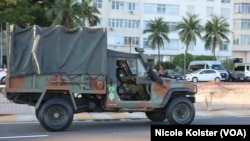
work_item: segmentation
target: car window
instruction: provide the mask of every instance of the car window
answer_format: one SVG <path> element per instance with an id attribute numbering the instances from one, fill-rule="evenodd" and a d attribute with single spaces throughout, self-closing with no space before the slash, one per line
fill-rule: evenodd
<path id="1" fill-rule="evenodd" d="M 199 73 L 201 74 L 206 74 L 206 70 L 204 70 Z"/>
<path id="2" fill-rule="evenodd" d="M 209 70 L 209 73 L 213 74 L 211 73 L 217 73 L 213 70 Z"/>

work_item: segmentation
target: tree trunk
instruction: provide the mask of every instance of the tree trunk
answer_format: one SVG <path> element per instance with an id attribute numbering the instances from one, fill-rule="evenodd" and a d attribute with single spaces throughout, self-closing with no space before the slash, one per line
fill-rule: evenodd
<path id="1" fill-rule="evenodd" d="M 187 49 L 186 47 L 184 54 L 184 70 L 183 71 L 185 77 L 186 71 L 186 57 L 187 53 Z"/>
<path id="2" fill-rule="evenodd" d="M 160 61 L 160 47 L 158 43 L 158 57 L 159 67 L 159 69 L 161 64 Z"/>

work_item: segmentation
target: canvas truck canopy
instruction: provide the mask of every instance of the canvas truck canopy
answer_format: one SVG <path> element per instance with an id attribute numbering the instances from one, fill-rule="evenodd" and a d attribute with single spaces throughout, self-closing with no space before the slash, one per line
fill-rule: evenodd
<path id="1" fill-rule="evenodd" d="M 9 53 L 9 70 L 10 76 L 16 76 L 36 74 L 107 74 L 107 32 L 105 28 L 95 28 L 79 27 L 72 29 L 67 29 L 62 26 L 58 26 L 50 27 L 43 28 L 36 25 L 25 29 L 23 29 L 15 25 L 11 34 L 11 43 Z"/>

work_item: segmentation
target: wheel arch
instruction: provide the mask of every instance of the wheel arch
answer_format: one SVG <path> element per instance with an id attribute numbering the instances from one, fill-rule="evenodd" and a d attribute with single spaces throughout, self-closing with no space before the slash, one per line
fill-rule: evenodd
<path id="1" fill-rule="evenodd" d="M 60 91 L 56 90 L 58 91 L 44 89 L 40 96 L 39 97 L 37 102 L 35 106 L 35 109 L 39 109 L 40 107 L 43 102 L 48 100 L 52 98 L 61 98 L 65 100 L 70 103 L 75 110 L 77 110 L 77 108 L 75 100 L 73 94 L 72 95 L 69 91 L 65 90 L 58 90 Z M 69 100 L 69 98 L 68 96 L 67 98 L 67 94 L 69 94 L 70 98 Z"/>
<path id="2" fill-rule="evenodd" d="M 173 98 L 182 96 L 186 97 L 193 103 L 195 103 L 195 96 L 194 96 L 195 94 L 190 88 L 186 87 L 178 87 L 176 88 L 172 88 L 168 91 L 166 96 L 165 96 L 163 101 L 161 105 L 161 107 L 163 107 L 167 106 L 167 105 L 172 98 L 173 100 Z"/>

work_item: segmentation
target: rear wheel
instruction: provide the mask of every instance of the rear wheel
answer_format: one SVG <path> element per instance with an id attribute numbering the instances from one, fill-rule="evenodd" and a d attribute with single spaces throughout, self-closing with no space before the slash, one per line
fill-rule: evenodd
<path id="1" fill-rule="evenodd" d="M 164 121 L 167 117 L 166 116 L 166 112 L 162 111 L 163 112 L 157 111 L 148 111 L 150 112 L 145 112 L 146 115 L 148 119 L 150 119 L 152 121 Z"/>
<path id="2" fill-rule="evenodd" d="M 168 104 L 168 106 L 166 112 L 167 118 L 171 125 L 172 124 L 176 124 L 185 125 L 189 124 L 194 120 L 195 114 L 195 109 L 193 104 L 190 100 L 185 97 L 178 97 L 174 99 Z"/>
<path id="3" fill-rule="evenodd" d="M 40 123 L 46 130 L 51 131 L 62 131 L 68 128 L 71 124 L 73 120 L 73 110 L 70 104 L 66 101 L 62 99 L 54 98 L 44 103 L 38 111 L 38 118 L 40 122 Z"/>

